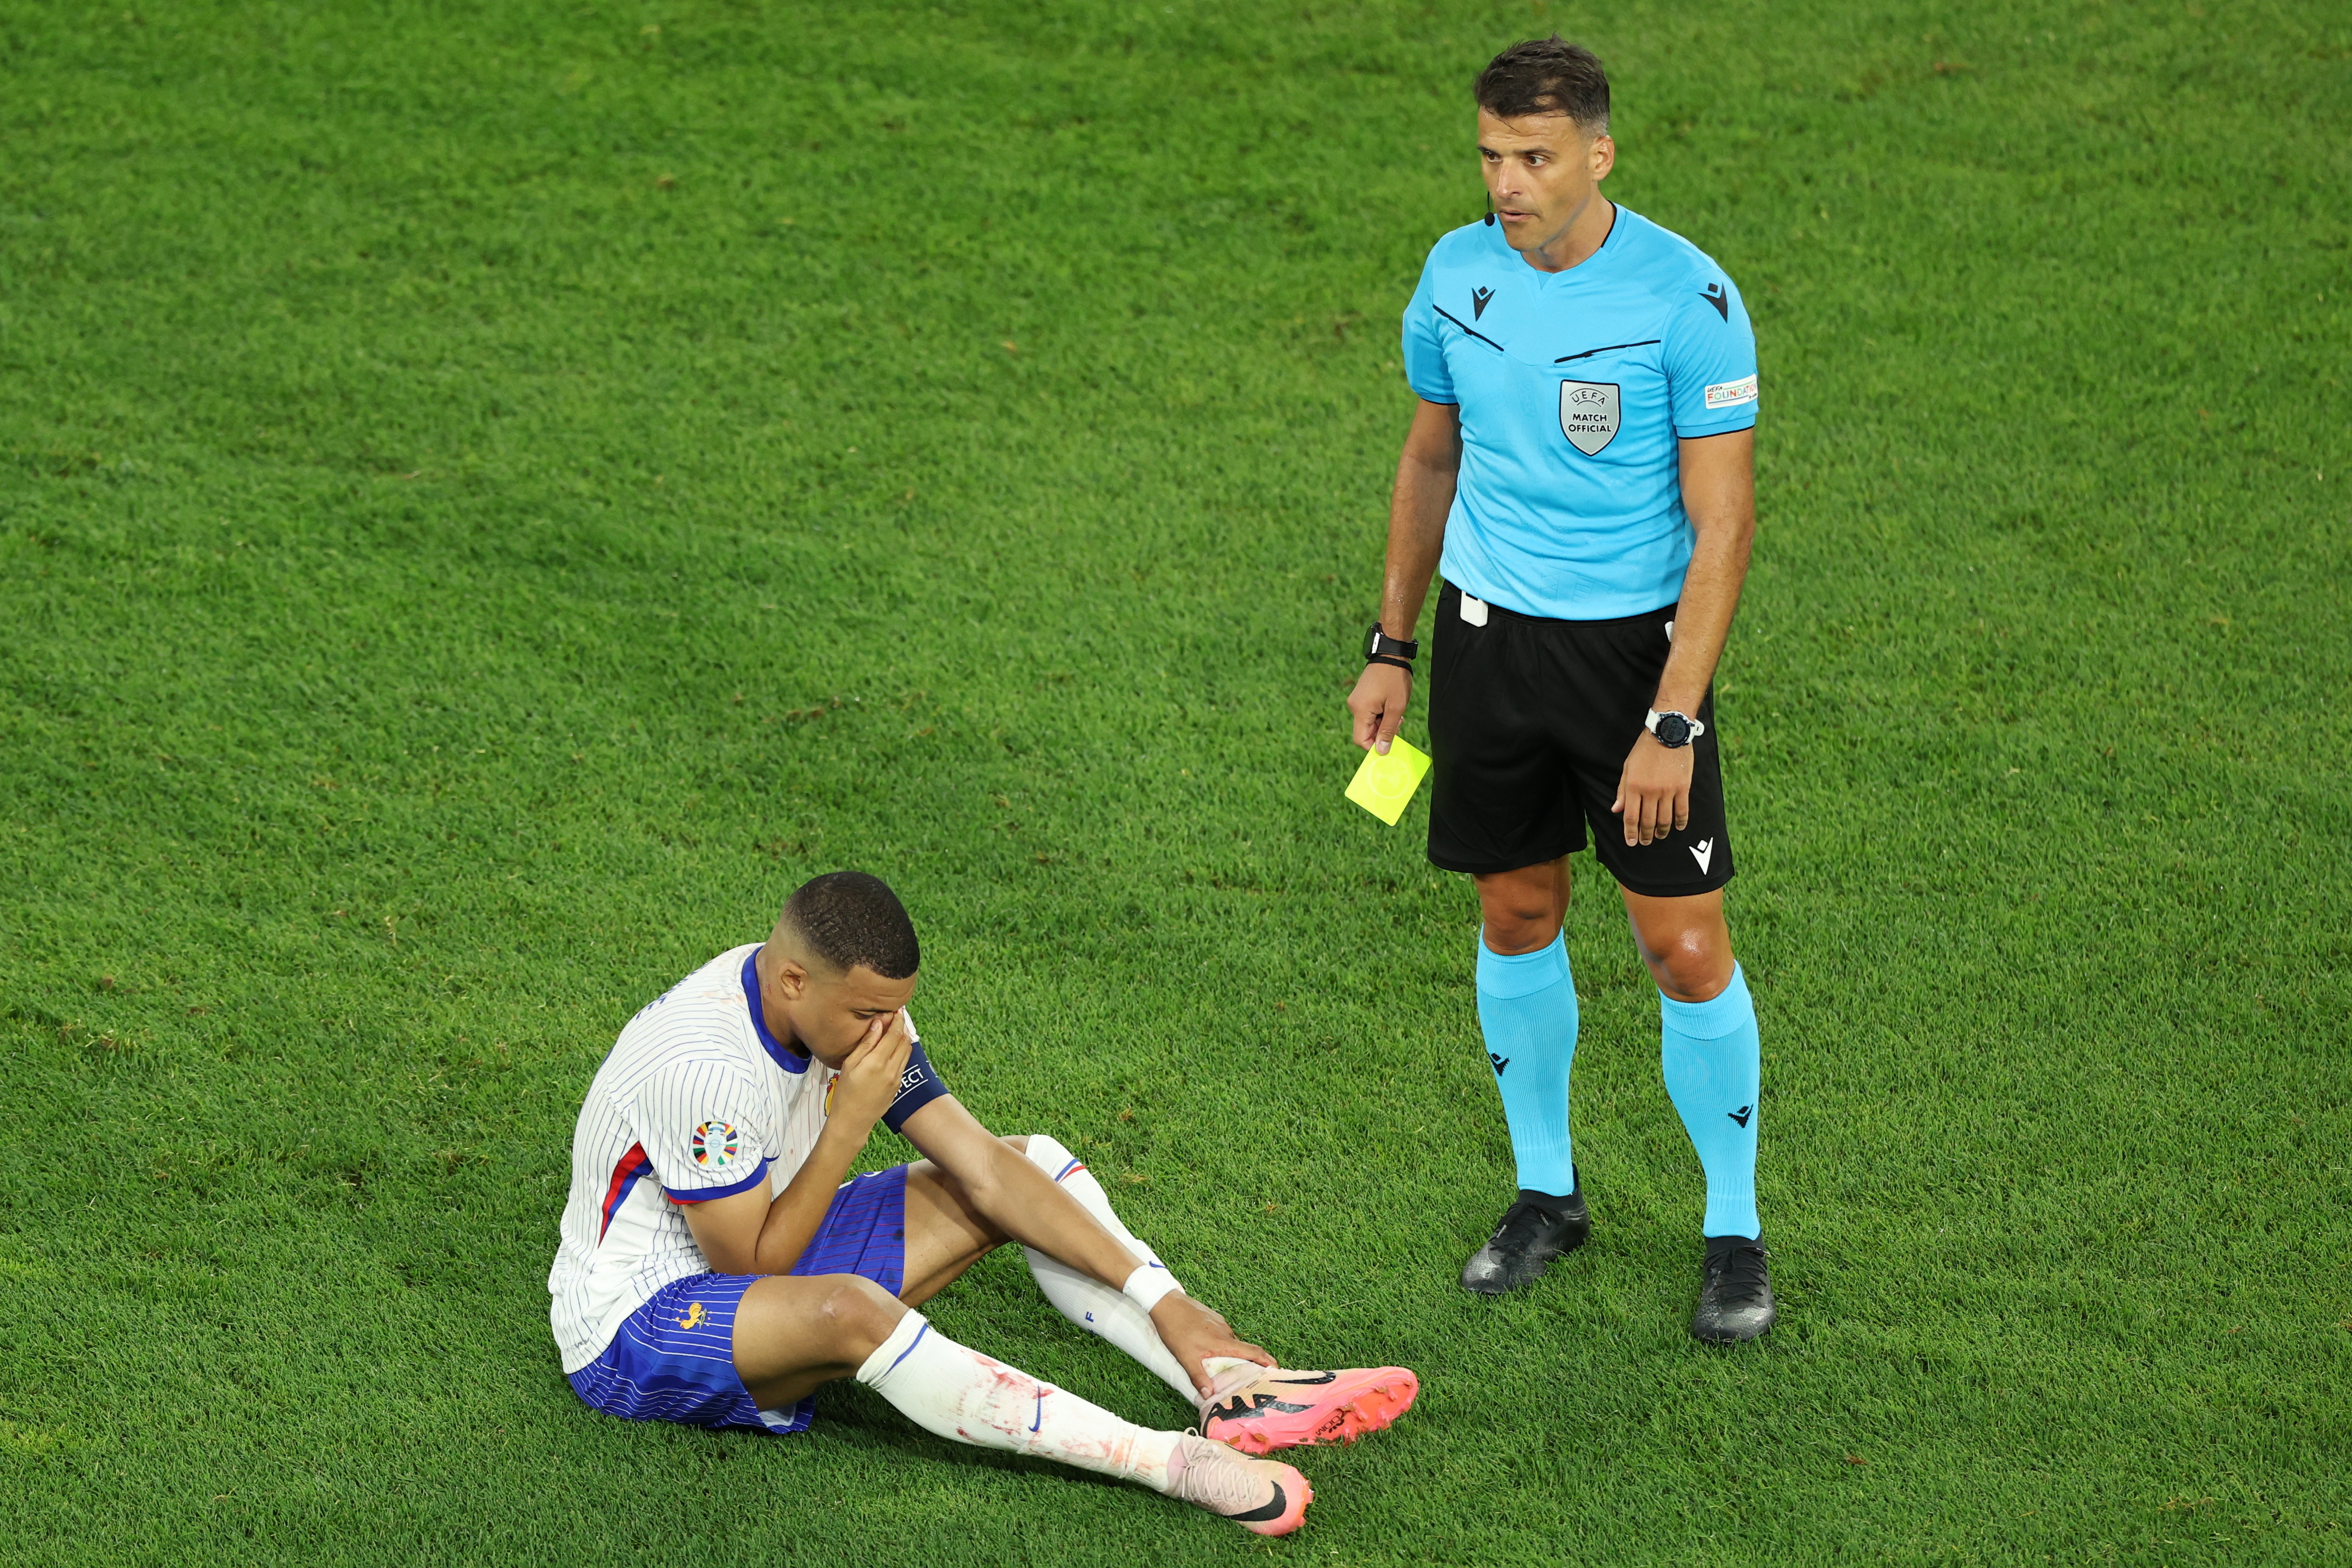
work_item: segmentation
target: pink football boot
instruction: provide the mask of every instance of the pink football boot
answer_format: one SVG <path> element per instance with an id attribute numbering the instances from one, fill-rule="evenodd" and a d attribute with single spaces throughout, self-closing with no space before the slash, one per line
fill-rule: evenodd
<path id="1" fill-rule="evenodd" d="M 1222 1443 L 1188 1434 L 1179 1440 L 1168 1461 L 1168 1495 L 1187 1501 L 1264 1536 L 1281 1536 L 1297 1529 L 1314 1495 L 1302 1474 L 1286 1463 L 1246 1458 Z"/>
<path id="2" fill-rule="evenodd" d="M 1298 1446 L 1346 1444 L 1389 1426 L 1412 1406 L 1418 1394 L 1418 1378 L 1411 1370 L 1395 1367 L 1316 1372 L 1259 1367 L 1248 1363 L 1227 1362 L 1216 1376 L 1217 1393 L 1203 1408 L 1202 1433 L 1249 1454 L 1259 1454 Z"/>

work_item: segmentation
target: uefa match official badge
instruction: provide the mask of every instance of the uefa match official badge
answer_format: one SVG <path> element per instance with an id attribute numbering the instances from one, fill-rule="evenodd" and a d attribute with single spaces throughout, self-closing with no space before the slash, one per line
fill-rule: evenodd
<path id="1" fill-rule="evenodd" d="M 1560 387 L 1559 417 L 1563 433 L 1571 444 L 1587 456 L 1596 456 L 1612 442 L 1621 425 L 1620 384 L 1564 380 Z"/>
<path id="2" fill-rule="evenodd" d="M 741 1150 L 741 1136 L 735 1127 L 722 1121 L 707 1121 L 695 1128 L 691 1140 L 691 1155 L 698 1166 L 713 1171 L 724 1170 L 736 1157 Z"/>

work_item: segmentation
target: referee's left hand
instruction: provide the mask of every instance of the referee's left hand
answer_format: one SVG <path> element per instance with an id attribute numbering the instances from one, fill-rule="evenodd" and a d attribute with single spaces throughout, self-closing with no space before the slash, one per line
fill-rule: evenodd
<path id="1" fill-rule="evenodd" d="M 1625 763 L 1611 810 L 1621 814 L 1626 846 L 1644 846 L 1688 826 L 1694 753 L 1689 746 L 1669 750 L 1645 731 L 1637 740 Z"/>
<path id="2" fill-rule="evenodd" d="M 1411 690 L 1410 673 L 1390 663 L 1368 663 L 1346 703 L 1353 717 L 1353 740 L 1360 747 L 1387 754 L 1404 715 Z"/>

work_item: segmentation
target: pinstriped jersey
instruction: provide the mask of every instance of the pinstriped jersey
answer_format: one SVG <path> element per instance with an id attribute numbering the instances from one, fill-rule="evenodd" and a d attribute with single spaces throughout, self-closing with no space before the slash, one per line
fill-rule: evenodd
<path id="1" fill-rule="evenodd" d="M 571 1188 L 549 1283 L 551 1324 L 567 1375 L 593 1361 L 634 1311 L 666 1284 L 709 1268 L 679 1205 L 728 1196 L 765 1184 L 772 1195 L 782 1192 L 813 1149 L 824 1126 L 834 1072 L 770 1034 L 759 1001 L 755 942 L 720 954 L 648 1005 L 624 1029 L 592 1082 L 574 1132 Z M 896 1131 L 919 1106 L 945 1093 L 918 1038 L 885 1122 Z"/>

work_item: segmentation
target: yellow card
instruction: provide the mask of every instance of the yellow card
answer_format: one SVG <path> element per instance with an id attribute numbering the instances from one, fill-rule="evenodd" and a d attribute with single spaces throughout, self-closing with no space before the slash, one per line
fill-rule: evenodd
<path id="1" fill-rule="evenodd" d="M 1369 750 L 1345 793 L 1347 797 L 1391 826 L 1396 824 L 1431 765 L 1431 757 L 1398 737 L 1386 755 Z"/>

